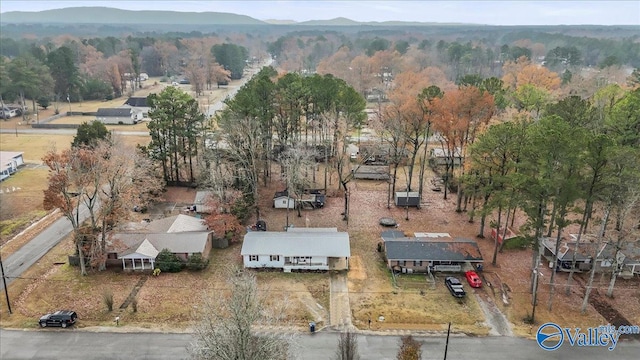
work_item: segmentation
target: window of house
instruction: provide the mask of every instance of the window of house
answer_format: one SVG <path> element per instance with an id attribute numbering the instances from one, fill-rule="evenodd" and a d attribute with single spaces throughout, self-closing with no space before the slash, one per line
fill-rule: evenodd
<path id="1" fill-rule="evenodd" d="M 399 261 L 399 266 L 406 266 L 406 261 Z"/>
<path id="2" fill-rule="evenodd" d="M 250 255 L 249 257 L 249 261 L 258 261 L 258 255 Z"/>
<path id="3" fill-rule="evenodd" d="M 303 264 L 310 263 L 311 261 L 311 257 L 296 257 L 297 261 L 299 264 Z"/>
<path id="4" fill-rule="evenodd" d="M 270 257 L 270 261 L 280 261 L 279 259 L 279 255 L 271 255 Z"/>
<path id="5" fill-rule="evenodd" d="M 414 261 L 413 264 L 414 267 L 421 267 L 422 265 L 422 261 Z"/>

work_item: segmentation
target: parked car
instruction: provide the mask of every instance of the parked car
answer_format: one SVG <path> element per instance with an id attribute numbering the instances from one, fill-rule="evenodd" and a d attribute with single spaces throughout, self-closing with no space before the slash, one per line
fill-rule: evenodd
<path id="1" fill-rule="evenodd" d="M 447 287 L 452 296 L 453 296 L 457 298 L 461 298 L 465 297 L 466 293 L 463 288 L 463 286 L 459 279 L 458 279 L 454 277 L 447 277 L 445 280 L 445 284 Z"/>
<path id="2" fill-rule="evenodd" d="M 75 311 L 67 310 L 61 310 L 56 312 L 43 315 L 39 320 L 39 324 L 42 328 L 49 326 L 59 326 L 65 328 L 74 324 L 77 320 L 77 315 Z"/>
<path id="3" fill-rule="evenodd" d="M 18 111 L 18 109 L 14 109 L 5 107 L 6 108 L 0 109 L 0 118 L 7 119 L 21 115 L 21 110 L 19 114 Z"/>
<path id="4" fill-rule="evenodd" d="M 470 270 L 465 272 L 465 276 L 470 286 L 474 288 L 480 288 L 482 285 L 482 281 L 478 275 L 475 271 Z"/>

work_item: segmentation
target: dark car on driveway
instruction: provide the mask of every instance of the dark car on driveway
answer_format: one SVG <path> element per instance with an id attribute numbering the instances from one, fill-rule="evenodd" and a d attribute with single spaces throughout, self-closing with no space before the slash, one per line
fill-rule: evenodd
<path id="1" fill-rule="evenodd" d="M 77 320 L 77 316 L 76 312 L 68 310 L 61 310 L 56 312 L 43 315 L 39 320 L 39 324 L 42 328 L 49 326 L 59 326 L 65 328 L 74 324 Z"/>
<path id="2" fill-rule="evenodd" d="M 453 296 L 457 298 L 461 298 L 465 297 L 466 294 L 463 288 L 463 286 L 459 279 L 458 279 L 454 277 L 447 277 L 445 280 L 445 284 L 452 296 Z"/>

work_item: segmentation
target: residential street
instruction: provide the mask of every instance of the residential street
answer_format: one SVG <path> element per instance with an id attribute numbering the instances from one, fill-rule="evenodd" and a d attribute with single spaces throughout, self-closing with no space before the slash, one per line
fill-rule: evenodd
<path id="1" fill-rule="evenodd" d="M 51 329 L 28 331 L 0 330 L 0 358 L 4 360 L 72 359 L 137 359 L 172 360 L 188 358 L 187 346 L 193 338 L 189 334 L 89 332 L 72 329 Z M 574 348 L 566 344 L 556 351 L 548 352 L 542 349 L 532 340 L 509 337 L 462 337 L 456 336 L 450 338 L 447 355 L 447 359 L 452 360 L 472 359 L 477 360 L 537 360 L 541 359 L 576 360 L 594 359 L 623 360 L 635 359 L 640 352 L 640 342 L 622 342 L 611 352 L 602 347 Z M 324 360 L 332 358 L 336 349 L 338 336 L 338 332 L 321 332 L 313 335 L 303 334 L 298 337 L 295 354 L 291 359 L 300 360 Z M 397 355 L 399 340 L 399 336 L 387 336 L 358 334 L 358 351 L 362 360 L 394 359 Z M 445 337 L 416 337 L 422 344 L 423 360 L 444 359 Z M 117 330 L 125 331 L 124 327 Z"/>
<path id="2" fill-rule="evenodd" d="M 9 285 L 15 278 L 19 276 L 32 265 L 36 262 L 63 239 L 72 232 L 73 228 L 68 218 L 62 217 L 46 228 L 38 235 L 28 242 L 6 259 L 2 259 L 6 278 L 7 285 Z M 89 217 L 89 212 L 85 205 L 82 205 L 79 215 L 80 223 Z M 4 285 L 1 285 L 0 289 L 4 289 Z"/>

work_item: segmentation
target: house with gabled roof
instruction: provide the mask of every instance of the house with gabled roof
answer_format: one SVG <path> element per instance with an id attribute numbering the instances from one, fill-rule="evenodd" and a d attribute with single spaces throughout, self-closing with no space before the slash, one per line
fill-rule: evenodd
<path id="1" fill-rule="evenodd" d="M 130 107 L 125 107 L 121 108 L 99 108 L 96 113 L 96 120 L 101 122 L 104 124 L 127 124 L 131 125 L 135 124 L 140 121 L 143 117 L 141 112 L 136 112 Z"/>
<path id="2" fill-rule="evenodd" d="M 147 102 L 147 97 L 137 97 L 133 96 L 128 98 L 126 102 L 124 103 L 123 107 L 130 107 L 133 112 L 140 113 L 143 118 L 148 118 L 148 114 L 150 109 L 151 109 Z"/>
<path id="3" fill-rule="evenodd" d="M 279 232 L 259 231 L 248 232 L 244 237 L 241 253 L 245 268 L 272 268 L 281 269 L 286 272 L 305 270 L 348 270 L 349 265 L 350 251 L 349 235 L 345 232 L 339 232 L 335 229 L 317 230 L 310 228 L 294 228 L 294 231 Z"/>
<path id="4" fill-rule="evenodd" d="M 383 243 L 381 247 L 384 251 L 387 267 L 393 271 L 405 273 L 420 273 L 437 271 L 456 272 L 462 271 L 464 266 L 483 263 L 483 259 L 477 243 L 471 239 L 452 237 L 448 234 L 438 233 L 419 233 L 423 236 L 407 237 L 403 232 L 396 230 L 390 230 L 382 233 Z"/>
<path id="5" fill-rule="evenodd" d="M 202 220 L 191 216 L 182 214 L 150 222 L 130 223 L 123 226 L 116 232 L 109 234 L 107 240 L 107 265 L 122 265 L 123 270 L 150 270 L 154 268 L 155 259 L 160 251 L 166 248 L 183 261 L 187 261 L 190 256 L 200 253 L 204 259 L 208 258 L 213 247 L 214 233 L 209 230 Z"/>

